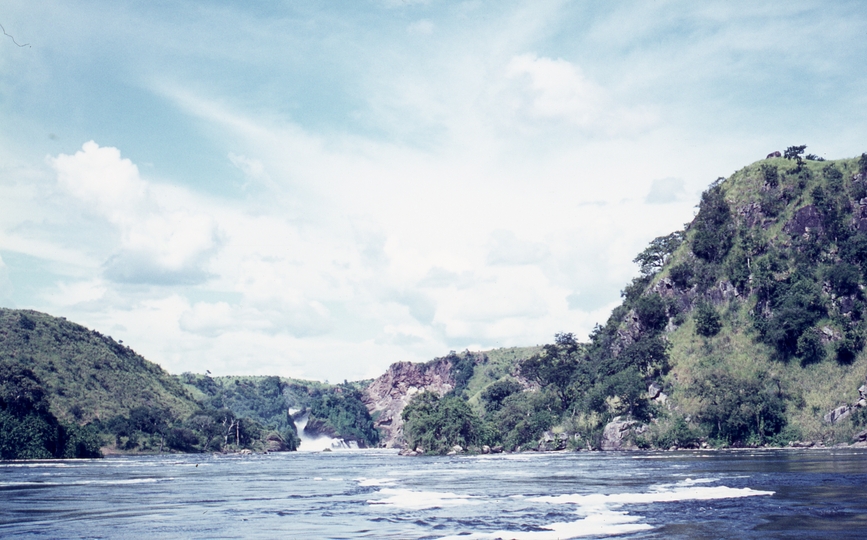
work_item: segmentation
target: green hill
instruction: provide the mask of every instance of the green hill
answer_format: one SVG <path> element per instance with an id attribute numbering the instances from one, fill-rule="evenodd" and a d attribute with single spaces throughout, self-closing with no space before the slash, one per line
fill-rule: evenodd
<path id="1" fill-rule="evenodd" d="M 682 230 L 656 239 L 635 259 L 642 271 L 622 292 L 623 300 L 604 325 L 595 327 L 589 343 L 579 343 L 566 332 L 529 359 L 517 360 L 517 371 L 496 381 L 475 381 L 472 392 L 463 390 L 441 397 L 423 394 L 403 411 L 410 448 L 423 440 L 436 451 L 447 451 L 455 441 L 463 446 L 502 445 L 506 448 L 605 448 L 781 445 L 805 440 L 827 444 L 847 442 L 867 424 L 867 389 L 863 386 L 867 372 L 867 356 L 863 351 L 867 330 L 864 286 L 867 281 L 867 157 L 834 161 L 802 156 L 805 147 L 790 147 L 785 158 L 769 158 L 743 168 L 727 179 L 718 178 L 703 195 L 697 217 Z M 437 430 L 451 434 L 440 442 L 429 434 Z M 441 431 L 449 422 L 464 428 Z"/>
<path id="2" fill-rule="evenodd" d="M 177 380 L 154 363 L 148 361 L 129 348 L 109 337 L 64 319 L 29 310 L 0 309 L 0 362 L 7 365 L 16 364 L 34 372 L 44 389 L 52 411 L 60 420 L 83 424 L 119 416 L 128 416 L 136 407 L 154 407 L 170 411 L 173 415 L 186 417 L 200 406 Z"/>

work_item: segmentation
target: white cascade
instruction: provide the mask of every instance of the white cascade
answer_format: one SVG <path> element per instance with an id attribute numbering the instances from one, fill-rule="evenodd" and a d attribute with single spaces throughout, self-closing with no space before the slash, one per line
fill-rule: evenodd
<path id="1" fill-rule="evenodd" d="M 297 451 L 314 452 L 320 452 L 324 450 L 358 450 L 359 448 L 356 441 L 346 441 L 341 438 L 333 438 L 326 435 L 322 435 L 317 437 L 312 437 L 308 435 L 304 431 L 309 420 L 309 414 L 306 413 L 294 421 L 295 426 L 300 439 L 300 444 Z"/>

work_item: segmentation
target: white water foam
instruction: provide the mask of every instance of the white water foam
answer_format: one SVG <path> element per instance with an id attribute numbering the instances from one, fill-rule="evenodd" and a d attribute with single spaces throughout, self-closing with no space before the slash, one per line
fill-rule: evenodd
<path id="1" fill-rule="evenodd" d="M 294 422 L 298 434 L 300 439 L 300 443 L 297 450 L 301 452 L 320 452 L 326 450 L 358 450 L 359 448 L 356 441 L 345 441 L 340 438 L 332 438 L 327 436 L 315 437 L 311 437 L 305 434 L 304 430 L 309 420 L 309 415 L 305 414 Z"/>
<path id="2" fill-rule="evenodd" d="M 717 479 L 694 479 L 688 478 L 676 484 L 661 484 L 653 487 L 651 491 L 646 493 L 584 494 L 571 494 L 556 496 L 528 497 L 526 500 L 545 503 L 577 505 L 576 513 L 583 518 L 572 522 L 558 522 L 544 525 L 542 531 L 499 531 L 488 533 L 443 537 L 443 540 L 508 538 L 518 540 L 540 540 L 577 538 L 589 536 L 613 536 L 632 533 L 652 529 L 651 525 L 641 522 L 643 516 L 629 515 L 627 511 L 614 510 L 625 505 L 673 502 L 695 500 L 713 500 L 772 495 L 775 492 L 723 486 L 703 486 L 699 484 L 715 483 Z"/>
<path id="3" fill-rule="evenodd" d="M 447 492 L 415 491 L 405 489 L 385 488 L 377 493 L 387 496 L 385 498 L 368 500 L 368 504 L 398 507 L 396 508 L 417 510 L 474 504 L 481 504 L 482 502 L 479 498 L 468 495 L 464 495 Z"/>

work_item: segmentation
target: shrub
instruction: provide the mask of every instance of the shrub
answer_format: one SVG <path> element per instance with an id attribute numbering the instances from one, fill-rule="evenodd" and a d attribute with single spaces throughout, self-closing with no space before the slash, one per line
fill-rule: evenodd
<path id="1" fill-rule="evenodd" d="M 854 265 L 846 263 L 839 263 L 828 268 L 826 272 L 826 278 L 835 294 L 839 296 L 846 296 L 856 294 L 860 292 L 859 284 L 860 278 L 860 273 Z"/>
<path id="2" fill-rule="evenodd" d="M 713 306 L 707 302 L 702 302 L 698 304 L 695 315 L 696 327 L 696 333 L 704 337 L 712 337 L 719 333 L 722 326 L 719 314 Z"/>
<path id="3" fill-rule="evenodd" d="M 696 231 L 693 239 L 692 248 L 694 255 L 708 262 L 721 262 L 727 254 L 733 243 L 731 211 L 720 186 L 716 185 L 703 193 L 699 211 L 693 223 L 693 227 Z"/>
<path id="4" fill-rule="evenodd" d="M 657 294 L 651 294 L 642 296 L 636 301 L 635 306 L 636 313 L 643 327 L 651 331 L 660 331 L 667 325 L 668 319 L 667 306 L 664 300 Z"/>
<path id="5" fill-rule="evenodd" d="M 516 381 L 509 379 L 496 382 L 487 387 L 481 394 L 481 399 L 485 404 L 485 410 L 489 413 L 499 410 L 502 405 L 503 400 L 515 393 L 522 391 L 523 387 Z"/>
<path id="6" fill-rule="evenodd" d="M 779 181 L 779 176 L 777 166 L 768 164 L 761 164 L 760 169 L 761 175 L 764 182 L 766 184 L 771 188 L 777 188 Z"/>
<path id="7" fill-rule="evenodd" d="M 669 276 L 673 284 L 678 288 L 684 290 L 688 289 L 691 285 L 693 274 L 692 265 L 685 261 L 672 266 L 669 272 Z"/>
<path id="8" fill-rule="evenodd" d="M 743 444 L 749 442 L 762 443 L 780 432 L 786 424 L 784 399 L 775 387 L 777 382 L 760 373 L 751 378 L 739 378 L 723 372 L 713 372 L 690 390 L 700 400 L 700 409 L 696 416 L 711 437 L 725 444 Z"/>
<path id="9" fill-rule="evenodd" d="M 815 329 L 810 329 L 801 334 L 797 341 L 797 354 L 800 358 L 803 365 L 805 365 L 819 362 L 825 358 L 825 349 L 820 337 Z"/>
<path id="10" fill-rule="evenodd" d="M 460 445 L 465 448 L 479 443 L 479 422 L 467 403 L 460 398 L 448 396 L 441 399 L 436 394 L 426 391 L 414 397 L 404 410 L 401 417 L 405 420 L 404 432 L 410 448 L 422 447 L 427 453 L 445 454 L 455 445 Z"/>

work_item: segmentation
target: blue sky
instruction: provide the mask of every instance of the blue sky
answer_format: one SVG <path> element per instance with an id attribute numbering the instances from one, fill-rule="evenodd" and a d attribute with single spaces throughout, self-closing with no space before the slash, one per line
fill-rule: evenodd
<path id="1" fill-rule="evenodd" d="M 692 218 L 701 192 L 710 182 L 787 145 L 801 144 L 830 160 L 867 152 L 867 11 L 861 2 L 570 2 L 566 1 L 138 2 L 4 1 L 0 21 L 10 36 L 0 39 L 0 306 L 48 311 L 114 336 L 172 372 L 254 373 L 337 380 L 377 376 L 394 360 L 421 361 L 456 350 L 545 343 L 562 330 L 585 336 L 619 302 L 619 291 L 637 272 L 631 260 L 652 238 L 678 229 Z"/>

